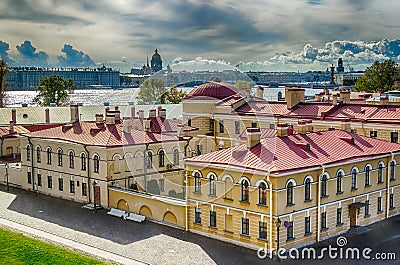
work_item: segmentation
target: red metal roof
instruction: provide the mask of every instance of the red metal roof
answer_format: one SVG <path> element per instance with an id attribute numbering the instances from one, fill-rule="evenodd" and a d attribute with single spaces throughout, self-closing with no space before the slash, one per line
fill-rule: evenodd
<path id="1" fill-rule="evenodd" d="M 303 134 L 298 134 L 285 137 L 277 137 L 262 139 L 260 144 L 250 149 L 244 144 L 237 146 L 203 155 L 185 160 L 188 162 L 203 163 L 215 166 L 233 167 L 237 168 L 275 173 L 276 174 L 318 166 L 331 164 L 337 162 L 351 161 L 363 157 L 367 157 L 400 151 L 400 145 L 380 140 L 369 138 L 339 130 L 328 131 Z M 342 139 L 354 138 L 354 144 L 348 141 Z M 304 148 L 308 144 L 311 149 Z"/>
<path id="2" fill-rule="evenodd" d="M 212 82 L 206 83 L 199 86 L 191 91 L 185 98 L 186 99 L 220 99 L 220 100 L 239 93 L 239 91 L 237 87 L 231 84 L 223 82 L 213 81 Z"/>
<path id="3" fill-rule="evenodd" d="M 316 117 L 314 118 L 320 117 L 335 107 L 335 106 L 329 103 L 301 103 L 292 110 L 286 115 L 308 117 Z"/>
<path id="4" fill-rule="evenodd" d="M 237 113 L 241 113 L 245 114 L 247 113 L 252 114 L 273 115 L 280 115 L 288 113 L 287 105 L 286 102 L 279 102 L 257 101 L 249 101 L 244 104 L 238 108 L 236 110 Z"/>
<path id="5" fill-rule="evenodd" d="M 260 128 L 260 137 L 261 139 L 275 137 L 276 135 L 276 130 L 274 129 Z M 247 129 L 246 129 L 238 136 L 239 140 L 247 140 Z"/>
<path id="6" fill-rule="evenodd" d="M 114 147 L 126 145 L 135 145 L 147 143 L 174 141 L 178 141 L 180 137 L 154 132 L 148 132 L 132 128 L 130 133 L 123 131 L 123 124 L 121 123 L 107 125 L 103 123 L 97 124 L 94 122 L 76 122 L 62 126 L 25 134 L 30 137 L 48 139 L 54 139 L 72 142 L 87 145 L 107 147 Z"/>

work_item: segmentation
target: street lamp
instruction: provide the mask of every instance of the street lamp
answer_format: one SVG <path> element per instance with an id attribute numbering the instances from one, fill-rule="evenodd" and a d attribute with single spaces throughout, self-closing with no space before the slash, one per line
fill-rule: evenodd
<path id="1" fill-rule="evenodd" d="M 96 192 L 97 180 L 94 180 L 93 183 L 93 190 L 94 194 L 93 192 L 94 202 L 94 213 L 98 212 L 97 211 L 96 202 Z"/>
<path id="2" fill-rule="evenodd" d="M 277 260 L 280 261 L 279 252 L 279 247 L 280 231 L 281 221 L 279 217 L 278 216 L 278 220 L 277 218 L 275 225 L 276 223 L 277 231 L 277 251 L 276 249 Z"/>

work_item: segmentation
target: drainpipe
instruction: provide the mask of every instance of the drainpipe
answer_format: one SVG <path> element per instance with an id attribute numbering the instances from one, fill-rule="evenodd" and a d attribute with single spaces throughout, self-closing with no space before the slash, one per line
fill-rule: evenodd
<path id="1" fill-rule="evenodd" d="M 3 140 L 4 142 L 3 138 L 0 138 L 0 157 L 3 157 Z"/>
<path id="2" fill-rule="evenodd" d="M 320 176 L 318 176 L 317 196 L 317 234 L 316 241 L 317 243 L 320 242 L 320 238 L 321 222 L 321 208 L 320 210 L 321 204 L 321 198 L 320 194 L 321 188 L 321 178 L 325 171 L 325 166 L 323 165 L 321 165 L 322 172 Z"/>
<path id="3" fill-rule="evenodd" d="M 387 165 L 386 188 L 386 211 L 385 216 L 386 214 L 386 219 L 389 218 L 389 210 L 390 192 L 390 162 L 388 162 Z M 392 151 L 391 154 L 391 160 L 394 160 L 394 155 Z"/>
<path id="4" fill-rule="evenodd" d="M 146 194 L 147 192 L 147 155 L 149 148 L 149 144 L 151 143 L 145 143 L 146 149 L 145 147 L 144 158 L 144 188 Z"/>
<path id="5" fill-rule="evenodd" d="M 90 172 L 90 167 L 89 169 L 90 164 L 89 159 L 90 159 L 89 156 L 89 152 L 86 145 L 83 145 L 84 151 L 85 149 L 87 159 L 86 160 L 87 165 L 86 166 L 87 174 L 88 184 L 87 182 L 88 198 L 88 203 L 91 203 L 91 189 Z"/>
<path id="6" fill-rule="evenodd" d="M 272 234 L 273 228 L 273 217 L 272 219 L 273 212 L 273 208 L 272 210 L 273 205 L 273 201 L 272 186 L 272 181 L 271 183 L 269 172 L 267 175 L 267 181 L 269 188 L 269 216 L 270 214 L 269 223 L 270 230 L 269 233 L 269 250 L 272 251 L 273 245 L 273 238 Z"/>
<path id="7" fill-rule="evenodd" d="M 33 145 L 31 141 L 31 138 L 28 137 L 28 141 L 30 146 L 31 151 L 30 152 L 31 158 L 30 156 L 31 160 L 31 170 L 32 184 L 32 188 L 35 192 L 35 183 L 34 179 L 35 181 L 34 174 L 34 158 Z"/>
<path id="8" fill-rule="evenodd" d="M 189 145 L 190 141 L 192 138 L 192 137 L 187 138 L 189 139 L 185 139 L 186 141 L 186 143 L 184 147 L 184 155 L 186 159 L 187 157 L 187 149 Z"/>
<path id="9" fill-rule="evenodd" d="M 185 230 L 188 231 L 189 231 L 188 209 L 188 179 L 187 172 L 185 169 L 185 205 L 186 203 L 185 212 Z"/>

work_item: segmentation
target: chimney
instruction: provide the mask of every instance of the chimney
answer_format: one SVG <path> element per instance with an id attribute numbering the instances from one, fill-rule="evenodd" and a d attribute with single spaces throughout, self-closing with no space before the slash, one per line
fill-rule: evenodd
<path id="1" fill-rule="evenodd" d="M 148 119 L 144 120 L 144 130 L 147 132 L 149 132 L 151 128 L 151 120 L 146 120 Z"/>
<path id="2" fill-rule="evenodd" d="M 313 132 L 312 120 L 307 120 L 306 123 L 306 132 L 308 133 Z"/>
<path id="3" fill-rule="evenodd" d="M 124 117 L 123 120 L 123 131 L 127 133 L 130 133 L 132 128 L 131 118 L 129 117 Z"/>
<path id="4" fill-rule="evenodd" d="M 109 106 L 108 108 L 107 106 L 105 109 L 105 115 L 107 115 L 110 110 Z"/>
<path id="5" fill-rule="evenodd" d="M 15 125 L 16 121 L 16 109 L 12 109 L 12 119 L 11 119 Z"/>
<path id="6" fill-rule="evenodd" d="M 387 95 L 381 95 L 380 98 L 380 105 L 388 105 L 389 103 L 389 99 Z"/>
<path id="7" fill-rule="evenodd" d="M 305 101 L 304 98 L 305 90 L 299 87 L 285 87 L 285 97 L 287 104 L 287 108 L 290 109 L 291 109 L 297 105 L 297 104 Z"/>
<path id="8" fill-rule="evenodd" d="M 104 118 L 103 114 L 95 114 L 95 120 L 96 124 L 102 124 L 104 121 L 103 116 Z"/>
<path id="9" fill-rule="evenodd" d="M 144 110 L 139 110 L 139 118 L 144 118 Z"/>
<path id="10" fill-rule="evenodd" d="M 305 134 L 307 132 L 306 129 L 306 122 L 304 121 L 298 121 L 298 133 L 301 134 Z"/>
<path id="11" fill-rule="evenodd" d="M 109 114 L 110 114 L 114 115 L 116 123 L 117 122 L 119 122 L 121 118 L 120 115 L 120 111 L 118 110 L 110 110 L 106 113 Z"/>
<path id="12" fill-rule="evenodd" d="M 260 86 L 258 86 L 257 91 L 257 97 L 263 99 L 264 95 L 264 88 Z"/>
<path id="13" fill-rule="evenodd" d="M 293 135 L 294 131 L 293 125 L 288 125 L 287 134 L 289 135 Z"/>
<path id="14" fill-rule="evenodd" d="M 46 108 L 45 111 L 45 121 L 46 123 L 50 123 L 50 112 L 49 108 Z"/>
<path id="15" fill-rule="evenodd" d="M 348 132 L 351 132 L 351 124 L 350 119 L 346 119 L 346 120 L 341 122 L 341 130 Z"/>
<path id="16" fill-rule="evenodd" d="M 131 119 L 135 119 L 136 115 L 136 110 L 134 106 L 132 106 L 131 109 Z"/>
<path id="17" fill-rule="evenodd" d="M 250 150 L 253 146 L 254 147 L 260 143 L 260 134 L 261 136 L 260 129 L 258 128 L 248 128 L 246 129 L 247 133 L 247 145 Z"/>
<path id="18" fill-rule="evenodd" d="M 114 124 L 115 126 L 115 115 L 113 114 L 107 114 L 106 117 L 106 124 L 108 125 L 112 125 Z"/>
<path id="19" fill-rule="evenodd" d="M 321 101 L 322 96 L 321 95 L 320 93 L 316 93 L 314 97 L 315 101 Z"/>
<path id="20" fill-rule="evenodd" d="M 155 109 L 151 109 L 149 112 L 149 118 L 155 118 L 156 116 L 156 110 Z"/>
<path id="21" fill-rule="evenodd" d="M 115 111 L 119 111 L 119 106 L 116 106 L 114 107 Z"/>
<path id="22" fill-rule="evenodd" d="M 10 134 L 14 133 L 14 122 L 11 120 L 9 123 L 9 132 Z"/>
<path id="23" fill-rule="evenodd" d="M 277 136 L 280 137 L 287 136 L 288 134 L 288 125 L 286 124 L 279 124 L 281 123 L 277 124 Z"/>
<path id="24" fill-rule="evenodd" d="M 78 105 L 74 103 L 70 105 L 71 122 L 73 123 L 74 122 L 78 122 L 79 120 L 79 114 Z"/>
<path id="25" fill-rule="evenodd" d="M 160 118 L 162 118 L 166 119 L 166 115 L 167 113 L 165 108 L 164 108 L 160 110 L 160 115 L 159 113 Z"/>
<path id="26" fill-rule="evenodd" d="M 350 103 L 350 94 L 351 92 L 347 90 L 342 90 L 344 91 L 340 91 L 340 97 L 341 99 L 343 104 L 346 104 Z"/>
<path id="27" fill-rule="evenodd" d="M 161 106 L 160 106 L 158 106 L 157 111 L 157 116 L 160 117 L 162 116 L 160 116 L 162 108 Z"/>
<path id="28" fill-rule="evenodd" d="M 332 97 L 332 103 L 333 105 L 337 105 L 338 99 L 338 94 L 333 94 Z"/>

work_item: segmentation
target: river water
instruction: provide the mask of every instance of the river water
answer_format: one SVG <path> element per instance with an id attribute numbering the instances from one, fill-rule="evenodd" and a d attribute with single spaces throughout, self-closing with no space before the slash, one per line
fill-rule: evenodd
<path id="1" fill-rule="evenodd" d="M 130 101 L 136 103 L 136 98 L 138 94 L 139 88 L 126 88 L 121 90 L 104 89 L 100 90 L 77 90 L 72 94 L 70 94 L 70 98 L 72 102 L 79 103 L 86 105 L 102 105 L 106 102 L 109 102 L 110 105 L 128 105 Z M 19 107 L 23 104 L 28 104 L 28 106 L 33 106 L 32 101 L 36 94 L 36 91 L 8 91 L 8 105 L 11 107 Z M 265 88 L 264 93 L 264 99 L 271 101 L 276 101 L 278 98 L 278 94 L 280 91 L 284 97 L 284 88 Z M 305 96 L 313 96 L 314 94 L 322 91 L 322 89 L 313 89 L 305 88 Z M 183 90 L 189 92 L 194 88 L 188 87 Z"/>

